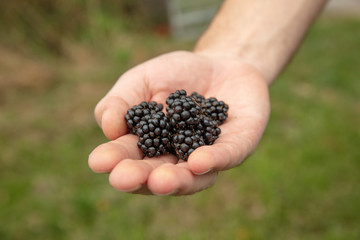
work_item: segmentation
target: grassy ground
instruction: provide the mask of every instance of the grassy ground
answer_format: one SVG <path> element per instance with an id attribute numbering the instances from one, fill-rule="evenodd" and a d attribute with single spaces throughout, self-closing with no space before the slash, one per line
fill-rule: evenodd
<path id="1" fill-rule="evenodd" d="M 359 95 L 360 57 L 360 19 L 323 17 L 313 28 L 299 53 L 275 85 L 271 86 L 272 113 L 269 125 L 262 141 L 254 155 L 242 166 L 220 174 L 217 183 L 209 190 L 188 197 L 155 197 L 131 195 L 117 192 L 110 187 L 106 175 L 94 174 L 87 168 L 87 156 L 94 147 L 106 140 L 93 119 L 92 112 L 95 105 L 124 70 L 144 60 L 163 52 L 189 46 L 174 43 L 167 39 L 151 34 L 141 35 L 125 31 L 118 34 L 116 38 L 100 47 L 100 51 L 90 44 L 74 42 L 63 44 L 67 58 L 55 58 L 40 52 L 37 57 L 25 51 L 20 54 L 0 47 L 0 117 L 0 239 L 87 239 L 241 239 L 360 239 L 360 233 L 360 149 L 360 106 Z"/>

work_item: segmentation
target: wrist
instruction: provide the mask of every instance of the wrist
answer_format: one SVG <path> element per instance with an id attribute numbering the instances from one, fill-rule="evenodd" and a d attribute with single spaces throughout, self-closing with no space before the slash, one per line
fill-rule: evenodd
<path id="1" fill-rule="evenodd" d="M 197 44 L 193 51 L 195 53 L 202 56 L 219 61 L 223 60 L 237 62 L 248 65 L 255 69 L 262 77 L 269 86 L 273 82 L 277 75 L 276 71 L 273 70 L 276 69 L 276 65 L 272 66 L 266 63 L 271 63 L 271 61 L 267 61 L 263 54 L 261 58 L 256 52 L 244 51 L 235 48 L 231 50 L 228 46 L 224 47 L 210 46 L 208 47 Z"/>
<path id="2" fill-rule="evenodd" d="M 194 52 L 218 58 L 223 57 L 231 58 L 246 62 L 257 68 L 265 80 L 270 85 L 289 61 L 297 49 L 308 28 L 318 15 L 325 4 L 327 0 L 303 0 L 295 1 L 277 0 L 271 1 L 251 0 L 226 0 L 206 32 L 203 35 L 196 44 Z"/>

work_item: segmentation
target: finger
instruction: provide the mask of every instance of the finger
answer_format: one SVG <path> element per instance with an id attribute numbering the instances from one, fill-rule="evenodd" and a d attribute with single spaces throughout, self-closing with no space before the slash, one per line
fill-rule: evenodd
<path id="1" fill-rule="evenodd" d="M 103 100 L 102 99 L 95 109 L 95 118 L 99 125 L 102 129 L 104 134 L 108 139 L 113 140 L 127 133 L 128 129 L 127 128 L 126 122 L 124 117 L 126 113 L 130 106 L 126 101 L 124 101 L 122 97 L 116 96 L 106 96 Z"/>
<path id="2" fill-rule="evenodd" d="M 128 109 L 134 105 L 138 104 L 142 101 L 148 101 L 151 97 L 147 92 L 144 78 L 144 74 L 142 70 L 143 67 L 141 65 L 122 75 L 114 86 L 109 92 L 96 106 L 94 114 L 97 122 L 102 129 L 106 137 L 113 140 L 125 134 L 127 130 L 126 122 L 124 117 Z"/>
<path id="3" fill-rule="evenodd" d="M 149 189 L 146 184 L 142 184 L 140 188 L 137 190 L 131 192 L 129 192 L 134 194 L 149 195 L 153 195 L 153 194 Z M 173 163 L 173 164 L 177 163 L 178 164 L 186 161 L 182 160 L 178 160 L 178 158 L 173 155 L 169 155 L 172 156 L 174 159 L 172 161 L 168 161 L 169 163 Z"/>
<path id="4" fill-rule="evenodd" d="M 109 177 L 109 181 L 112 186 L 117 190 L 127 192 L 148 193 L 146 185 L 149 176 L 153 170 L 165 163 L 170 163 L 174 164 L 177 160 L 175 156 L 170 154 L 157 158 L 138 160 L 127 159 L 118 163 L 111 173 Z"/>
<path id="5" fill-rule="evenodd" d="M 121 137 L 116 140 L 105 143 L 99 146 L 93 150 L 89 156 L 88 163 L 90 168 L 95 172 L 101 173 L 105 173 L 109 172 L 122 160 L 127 158 L 136 159 L 143 159 L 143 154 L 137 146 L 138 137 L 132 134 L 128 134 Z"/>
<path id="6" fill-rule="evenodd" d="M 189 157 L 188 161 L 189 167 L 194 174 L 200 175 L 205 174 L 211 171 L 219 171 L 229 169 L 239 165 L 253 152 L 259 141 L 265 128 L 266 120 L 258 120 L 265 123 L 261 123 L 252 118 L 245 120 L 240 120 L 235 124 L 225 124 L 221 126 L 222 132 L 213 145 L 200 147 L 193 152 Z"/>
<path id="7" fill-rule="evenodd" d="M 217 173 L 209 173 L 201 176 L 197 176 L 192 173 L 189 168 L 187 163 L 183 162 L 175 165 L 173 164 L 164 164 L 157 168 L 152 171 L 149 177 L 148 182 L 148 187 L 154 194 L 159 195 L 183 195 L 192 194 L 199 191 L 203 190 L 209 187 L 214 183 L 216 179 Z"/>

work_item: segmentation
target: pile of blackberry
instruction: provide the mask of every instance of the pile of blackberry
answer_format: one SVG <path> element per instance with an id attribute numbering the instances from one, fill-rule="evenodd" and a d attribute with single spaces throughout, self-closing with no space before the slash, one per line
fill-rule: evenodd
<path id="1" fill-rule="evenodd" d="M 163 154 L 170 153 L 176 154 L 180 159 L 187 160 L 189 156 L 196 148 L 206 145 L 212 145 L 219 136 L 221 132 L 219 126 L 227 119 L 229 106 L 225 103 L 213 97 L 207 98 L 195 92 L 188 96 L 185 90 L 178 90 L 169 95 L 166 101 L 166 115 L 162 110 L 164 105 L 153 102 L 143 102 L 130 108 L 125 116 L 129 130 L 134 134 L 139 136 L 138 146 L 147 157 L 157 157 Z"/>

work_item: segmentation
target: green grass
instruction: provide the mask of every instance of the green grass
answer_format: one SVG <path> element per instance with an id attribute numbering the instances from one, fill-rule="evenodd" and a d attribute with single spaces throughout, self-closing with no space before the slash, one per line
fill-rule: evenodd
<path id="1" fill-rule="evenodd" d="M 84 64 L 68 59 L 44 59 L 50 68 L 55 68 L 55 81 L 42 88 L 20 87 L 3 90 L 0 100 L 0 239 L 6 240 L 31 239 L 174 239 L 182 240 L 205 239 L 312 239 L 347 240 L 360 238 L 360 148 L 360 104 L 359 99 L 360 53 L 360 19 L 323 17 L 312 29 L 299 53 L 277 82 L 271 87 L 272 115 L 263 139 L 255 153 L 242 166 L 220 174 L 217 183 L 209 190 L 187 197 L 164 197 L 142 196 L 120 193 L 110 188 L 106 175 L 92 173 L 87 166 L 87 156 L 95 146 L 106 141 L 92 117 L 93 107 L 112 85 L 117 77 L 128 68 L 157 54 L 173 49 L 189 47 L 149 34 L 144 36 L 134 33 L 123 33 L 119 35 L 120 45 L 114 40 L 90 61 L 87 57 Z M 93 54 L 93 48 L 85 49 Z"/>

